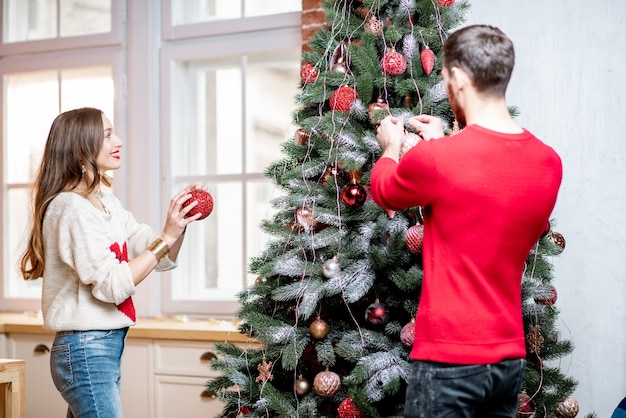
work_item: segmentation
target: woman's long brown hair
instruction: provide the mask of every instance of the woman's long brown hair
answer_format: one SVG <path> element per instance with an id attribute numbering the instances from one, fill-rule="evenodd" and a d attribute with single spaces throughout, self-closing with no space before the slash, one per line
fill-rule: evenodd
<path id="1" fill-rule="evenodd" d="M 48 205 L 60 192 L 76 189 L 83 179 L 88 180 L 86 189 L 82 189 L 84 195 L 91 194 L 101 182 L 110 187 L 110 178 L 98 171 L 96 159 L 104 139 L 104 130 L 101 110 L 93 108 L 81 108 L 62 113 L 56 117 L 52 124 L 45 147 L 42 160 L 33 187 L 32 194 L 33 198 L 32 227 L 25 251 L 20 262 L 20 270 L 25 280 L 37 279 L 43 276 L 45 261 L 43 233 L 43 220 Z"/>

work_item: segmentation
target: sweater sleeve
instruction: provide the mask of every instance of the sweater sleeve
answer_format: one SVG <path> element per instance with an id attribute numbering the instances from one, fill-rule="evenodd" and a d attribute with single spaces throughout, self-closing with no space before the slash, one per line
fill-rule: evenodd
<path id="1" fill-rule="evenodd" d="M 416 206 L 426 206 L 434 199 L 436 187 L 435 180 L 435 163 L 431 152 L 434 141 L 422 141 L 404 154 L 399 163 L 389 158 L 380 158 L 372 168 L 371 177 L 370 191 L 375 202 L 383 208 L 395 210 L 400 210 Z"/>

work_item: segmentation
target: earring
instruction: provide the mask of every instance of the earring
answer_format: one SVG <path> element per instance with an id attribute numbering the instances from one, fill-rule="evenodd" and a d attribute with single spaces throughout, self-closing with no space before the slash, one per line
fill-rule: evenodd
<path id="1" fill-rule="evenodd" d="M 81 168 L 81 174 L 84 174 L 86 170 L 86 166 L 84 165 L 82 165 Z"/>

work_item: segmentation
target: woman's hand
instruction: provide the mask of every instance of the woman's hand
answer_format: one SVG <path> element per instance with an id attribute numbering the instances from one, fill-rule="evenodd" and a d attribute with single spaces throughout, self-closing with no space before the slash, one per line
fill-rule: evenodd
<path id="1" fill-rule="evenodd" d="M 168 245 L 171 249 L 178 239 L 183 235 L 188 224 L 197 220 L 202 215 L 199 212 L 192 216 L 187 216 L 190 211 L 199 203 L 195 200 L 183 208 L 183 204 L 193 196 L 188 191 L 195 189 L 200 189 L 207 190 L 206 186 L 198 184 L 191 184 L 183 190 L 179 192 L 171 198 L 164 228 L 161 237 Z"/>

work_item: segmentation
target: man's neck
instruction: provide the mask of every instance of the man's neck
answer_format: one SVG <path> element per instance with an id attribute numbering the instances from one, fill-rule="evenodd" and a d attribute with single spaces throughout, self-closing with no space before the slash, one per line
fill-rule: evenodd
<path id="1" fill-rule="evenodd" d="M 483 97 L 475 96 L 468 100 L 465 110 L 466 118 L 466 124 L 469 125 L 475 124 L 493 131 L 512 134 L 522 133 L 523 129 L 515 123 L 510 114 L 504 98 Z"/>

